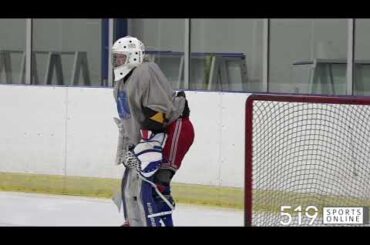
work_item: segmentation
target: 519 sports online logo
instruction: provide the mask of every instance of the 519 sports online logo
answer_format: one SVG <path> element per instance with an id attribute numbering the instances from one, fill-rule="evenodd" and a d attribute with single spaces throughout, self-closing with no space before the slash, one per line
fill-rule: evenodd
<path id="1" fill-rule="evenodd" d="M 295 225 L 317 225 L 321 224 L 328 225 L 360 225 L 369 224 L 369 207 L 324 207 L 320 210 L 318 207 L 314 206 L 295 206 L 295 207 L 286 205 L 280 207 L 280 224 L 284 226 Z"/>

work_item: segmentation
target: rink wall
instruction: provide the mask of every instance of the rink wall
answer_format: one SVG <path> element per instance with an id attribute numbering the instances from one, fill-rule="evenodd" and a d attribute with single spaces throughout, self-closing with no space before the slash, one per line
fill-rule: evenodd
<path id="1" fill-rule="evenodd" d="M 40 86 L 0 85 L 0 172 L 26 173 L 109 178 L 120 178 L 124 167 L 114 165 L 114 161 L 117 144 L 118 131 L 112 119 L 117 116 L 115 104 L 111 88 L 52 87 Z M 243 187 L 244 171 L 244 133 L 245 101 L 249 94 L 241 93 L 197 92 L 188 90 L 187 94 L 196 135 L 194 143 L 184 160 L 181 171 L 176 175 L 174 182 L 185 183 L 237 187 Z"/>

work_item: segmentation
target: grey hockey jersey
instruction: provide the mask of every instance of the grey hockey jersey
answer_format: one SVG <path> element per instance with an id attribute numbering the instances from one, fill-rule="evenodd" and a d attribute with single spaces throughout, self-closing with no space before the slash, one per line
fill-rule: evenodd
<path id="1" fill-rule="evenodd" d="M 116 83 L 114 89 L 114 97 L 116 101 L 118 113 L 120 118 L 115 120 L 119 129 L 119 136 L 117 153 L 116 158 L 116 164 L 120 164 L 125 153 L 129 145 L 136 145 L 141 139 L 140 129 L 145 117 L 143 111 L 143 107 L 147 107 L 155 111 L 164 113 L 166 121 L 165 126 L 176 120 L 183 112 L 185 104 L 185 97 L 176 97 L 176 91 L 172 89 L 169 82 L 158 66 L 158 65 L 152 62 L 145 62 L 133 70 L 131 74 L 125 82 L 124 78 Z"/>

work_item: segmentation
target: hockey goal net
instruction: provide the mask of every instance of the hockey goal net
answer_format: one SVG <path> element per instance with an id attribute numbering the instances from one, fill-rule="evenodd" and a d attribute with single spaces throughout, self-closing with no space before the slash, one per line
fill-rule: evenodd
<path id="1" fill-rule="evenodd" d="M 246 135 L 245 154 L 246 166 L 245 175 L 246 179 L 245 192 L 245 219 L 246 225 L 259 226 L 282 226 L 282 206 L 290 207 L 290 225 L 322 225 L 322 207 L 341 207 L 345 206 L 358 207 L 370 207 L 370 98 L 345 96 L 339 97 L 261 94 L 253 94 L 247 98 L 246 107 Z M 304 214 L 305 208 L 312 206 L 318 209 L 315 219 L 311 218 L 316 210 L 309 210 L 310 216 Z"/>

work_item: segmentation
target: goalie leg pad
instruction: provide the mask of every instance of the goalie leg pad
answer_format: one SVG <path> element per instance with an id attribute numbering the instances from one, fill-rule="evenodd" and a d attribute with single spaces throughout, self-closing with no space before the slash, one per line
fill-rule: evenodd
<path id="1" fill-rule="evenodd" d="M 154 176 L 154 181 L 160 191 L 170 203 L 171 203 L 174 208 L 175 206 L 175 202 L 172 196 L 171 195 L 171 189 L 170 184 L 171 180 L 175 173 L 175 171 L 171 169 L 159 169 Z M 163 212 L 170 211 L 171 209 L 165 201 L 156 193 L 154 193 L 154 197 L 157 204 L 158 210 L 159 212 Z M 172 227 L 173 223 L 172 214 L 167 214 L 169 215 L 162 216 L 162 220 L 165 226 Z"/>
<path id="2" fill-rule="evenodd" d="M 131 226 L 161 226 L 160 221 L 164 214 L 161 213 L 157 206 L 158 204 L 158 200 L 156 200 L 156 195 L 163 200 L 164 203 L 168 202 L 166 198 L 160 193 L 156 193 L 157 188 L 155 183 L 153 182 L 155 173 L 157 172 L 162 161 L 162 147 L 165 137 L 163 133 L 157 134 L 147 140 L 141 140 L 132 150 L 132 154 L 128 157 L 126 165 L 134 165 L 126 168 L 122 186 L 123 202 L 127 220 Z M 172 212 L 172 208 L 170 203 L 168 203 L 169 208 L 167 214 Z"/>
<path id="3" fill-rule="evenodd" d="M 144 181 L 142 181 L 141 195 L 141 199 L 145 214 L 146 220 L 146 226 L 154 227 L 158 227 L 161 226 L 160 220 L 161 218 L 160 216 L 152 217 L 149 216 L 159 212 L 158 208 L 157 203 L 154 198 L 154 194 L 155 192 L 152 185 Z"/>
<path id="4" fill-rule="evenodd" d="M 152 182 L 154 177 L 149 178 L 144 181 L 142 176 L 137 173 L 136 169 L 130 168 L 126 168 L 122 181 L 122 200 L 125 220 L 129 223 L 130 226 L 161 226 L 160 220 L 164 216 L 147 217 L 162 211 L 158 209 L 158 201 L 156 198 L 157 195 L 153 187 L 148 181 Z M 168 208 L 164 211 L 171 211 Z M 167 207 L 169 206 L 164 203 Z M 161 198 L 158 196 L 159 200 Z"/>
<path id="5" fill-rule="evenodd" d="M 140 193 L 142 181 L 143 180 L 139 179 L 137 174 L 136 169 L 126 168 L 122 181 L 122 200 L 125 220 L 129 223 L 130 226 L 146 226 L 146 220 L 141 200 L 140 199 Z"/>
<path id="6" fill-rule="evenodd" d="M 164 202 L 162 198 L 158 197 L 156 197 L 156 201 L 158 209 L 158 212 L 162 212 L 171 211 L 171 208 Z M 161 216 L 164 226 L 168 227 L 172 227 L 173 225 L 172 213 L 168 214 Z M 175 205 L 175 203 L 170 195 L 166 195 L 165 197 L 171 202 L 174 207 Z"/>

